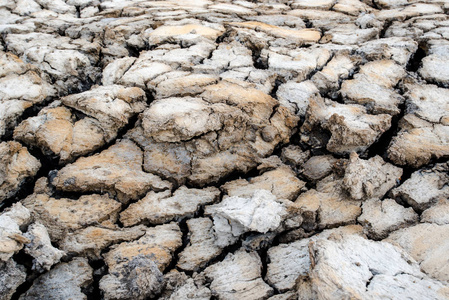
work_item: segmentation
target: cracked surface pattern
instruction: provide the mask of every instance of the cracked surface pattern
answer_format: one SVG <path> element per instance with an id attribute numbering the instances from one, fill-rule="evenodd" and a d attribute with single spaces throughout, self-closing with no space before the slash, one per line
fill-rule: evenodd
<path id="1" fill-rule="evenodd" d="M 161 0 L 0 0 L 0 300 L 35 299 L 168 299 L 273 299 L 449 299 L 449 76 L 449 0 Z"/>

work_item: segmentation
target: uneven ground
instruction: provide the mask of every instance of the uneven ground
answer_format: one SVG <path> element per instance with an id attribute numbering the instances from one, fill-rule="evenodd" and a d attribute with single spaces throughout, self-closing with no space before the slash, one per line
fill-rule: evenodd
<path id="1" fill-rule="evenodd" d="M 0 299 L 449 299 L 449 0 L 322 0 L 224 1 L 21 0 L 0 0 Z"/>

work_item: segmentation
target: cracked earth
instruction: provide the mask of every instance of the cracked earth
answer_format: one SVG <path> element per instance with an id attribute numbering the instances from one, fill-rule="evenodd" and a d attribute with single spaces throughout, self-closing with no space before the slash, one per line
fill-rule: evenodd
<path id="1" fill-rule="evenodd" d="M 0 299 L 173 299 L 272 299 L 449 299 L 449 0 L 266 0 L 262 1 L 200 0 L 184 1 L 52 0 L 0 0 Z"/>

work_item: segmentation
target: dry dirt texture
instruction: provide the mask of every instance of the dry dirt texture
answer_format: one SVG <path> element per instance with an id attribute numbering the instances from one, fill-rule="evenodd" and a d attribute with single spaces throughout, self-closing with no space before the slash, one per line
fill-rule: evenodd
<path id="1" fill-rule="evenodd" d="M 0 0 L 0 300 L 53 299 L 57 300 L 144 299 L 304 300 L 323 299 L 449 299 L 449 0 L 162 0 Z"/>

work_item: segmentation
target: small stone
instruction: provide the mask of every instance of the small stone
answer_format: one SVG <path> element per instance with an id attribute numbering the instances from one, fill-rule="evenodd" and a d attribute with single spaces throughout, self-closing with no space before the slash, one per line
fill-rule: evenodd
<path id="1" fill-rule="evenodd" d="M 339 160 L 330 155 L 323 155 L 321 156 L 313 156 L 308 160 L 304 164 L 302 167 L 303 169 L 302 173 L 306 178 L 310 180 L 315 181 L 322 179 L 328 175 L 332 172 L 334 168 L 334 164 Z"/>
<path id="2" fill-rule="evenodd" d="M 114 244 L 126 241 L 131 241 L 137 239 L 145 234 L 145 226 L 138 226 L 127 228 L 108 228 L 97 226 L 89 226 L 89 227 L 81 229 L 77 231 L 68 233 L 60 244 L 60 248 L 70 255 L 85 255 L 91 259 L 101 259 L 101 251 L 112 244 Z"/>

